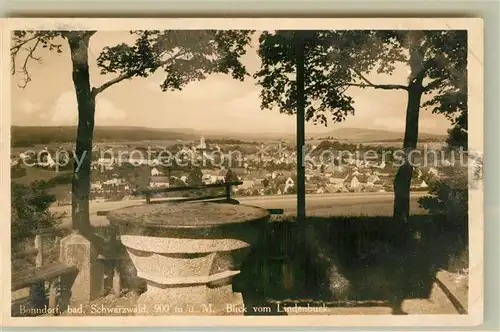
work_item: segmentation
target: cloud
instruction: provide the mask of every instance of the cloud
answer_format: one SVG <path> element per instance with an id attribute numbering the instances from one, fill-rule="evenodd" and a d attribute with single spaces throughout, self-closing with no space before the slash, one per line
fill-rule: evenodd
<path id="1" fill-rule="evenodd" d="M 76 97 L 74 92 L 65 92 L 58 98 L 55 104 L 54 109 L 52 113 L 51 121 L 53 125 L 77 125 L 77 108 Z"/>
<path id="2" fill-rule="evenodd" d="M 51 124 L 56 125 L 77 125 L 77 117 L 78 113 L 76 97 L 75 93 L 72 91 L 68 91 L 60 95 L 55 104 L 51 118 Z M 95 119 L 96 125 L 117 125 L 116 121 L 122 120 L 126 117 L 126 113 L 121 109 L 117 108 L 112 102 L 104 98 L 98 96 L 96 100 L 96 108 Z"/>
<path id="3" fill-rule="evenodd" d="M 27 114 L 32 114 L 37 112 L 41 110 L 42 106 L 41 103 L 35 103 L 29 100 L 22 100 L 17 107 L 22 113 Z"/>

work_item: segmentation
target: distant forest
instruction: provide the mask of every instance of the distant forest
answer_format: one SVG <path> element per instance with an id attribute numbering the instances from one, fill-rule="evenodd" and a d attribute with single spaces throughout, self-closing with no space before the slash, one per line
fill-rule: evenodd
<path id="1" fill-rule="evenodd" d="M 139 141 L 146 140 L 190 140 L 199 139 L 199 136 L 194 131 L 186 130 L 171 130 L 147 128 L 135 127 L 96 127 L 94 131 L 94 142 L 101 142 Z M 76 126 L 48 126 L 44 127 L 28 126 L 11 126 L 11 141 L 12 147 L 30 147 L 38 144 L 61 143 L 71 143 L 75 141 L 76 133 L 77 129 Z"/>

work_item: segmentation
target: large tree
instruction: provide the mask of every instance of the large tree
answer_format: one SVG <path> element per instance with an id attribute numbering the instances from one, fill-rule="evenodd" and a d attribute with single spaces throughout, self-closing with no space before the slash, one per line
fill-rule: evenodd
<path id="1" fill-rule="evenodd" d="M 331 70 L 327 62 L 327 49 L 322 45 L 325 37 L 321 31 L 276 31 L 274 32 L 263 32 L 260 37 L 259 55 L 261 59 L 261 69 L 253 75 L 262 87 L 261 96 L 261 108 L 266 109 L 278 108 L 280 112 L 287 114 L 297 114 L 297 181 L 296 186 L 297 198 L 297 211 L 299 220 L 305 219 L 305 166 L 303 161 L 305 144 L 304 121 L 327 123 L 327 112 L 334 122 L 341 121 L 350 113 L 354 111 L 351 105 L 352 99 L 339 91 L 333 91 L 341 88 L 327 84 L 328 80 L 325 75 L 325 71 Z"/>
<path id="2" fill-rule="evenodd" d="M 90 235 L 89 204 L 90 168 L 95 115 L 96 109 L 96 96 L 117 83 L 136 77 L 146 77 L 161 69 L 165 71 L 165 78 L 160 87 L 162 91 L 173 90 L 180 90 L 190 82 L 205 79 L 208 74 L 219 73 L 229 74 L 236 79 L 243 80 L 247 73 L 245 66 L 240 62 L 240 58 L 246 51 L 246 46 L 250 41 L 252 31 L 240 30 L 170 30 L 164 31 L 154 30 L 142 31 L 130 31 L 135 38 L 135 42 L 131 44 L 122 43 L 115 46 L 106 47 L 98 57 L 97 64 L 101 70 L 101 74 L 114 75 L 114 77 L 100 86 L 92 87 L 90 83 L 89 60 L 89 42 L 98 31 L 14 31 L 12 35 L 11 53 L 13 74 L 20 73 L 24 77 L 19 86 L 24 87 L 32 80 L 28 68 L 30 61 L 40 61 L 39 48 L 46 48 L 60 53 L 64 51 L 63 46 L 67 42 L 72 63 L 72 75 L 78 107 L 78 125 L 76 141 L 76 158 L 82 161 L 80 168 L 75 164 L 72 185 L 72 219 L 73 229 Z"/>
<path id="3" fill-rule="evenodd" d="M 395 178 L 394 218 L 406 222 L 409 215 L 409 198 L 412 168 L 408 160 L 409 151 L 415 149 L 418 141 L 418 127 L 420 110 L 423 106 L 431 109 L 435 113 L 442 113 L 451 119 L 455 124 L 460 123 L 460 115 L 466 113 L 467 105 L 467 32 L 459 30 L 436 31 L 386 30 L 381 31 L 361 30 L 329 31 L 301 31 L 302 38 L 296 38 L 298 31 L 285 31 L 265 32 L 261 35 L 259 53 L 262 59 L 261 69 L 255 75 L 263 89 L 261 94 L 262 108 L 270 109 L 277 108 L 284 113 L 291 114 L 296 113 L 298 96 L 297 81 L 294 76 L 297 68 L 297 39 L 304 43 L 305 86 L 303 92 L 305 99 L 305 120 L 326 124 L 331 120 L 335 122 L 344 120 L 347 115 L 354 114 L 354 100 L 350 94 L 353 88 L 368 88 L 384 90 L 405 90 L 408 96 L 406 112 L 401 115 L 406 117 L 403 148 L 405 152 L 403 160 Z M 375 73 L 379 75 L 392 75 L 399 65 L 408 68 L 409 75 L 405 84 L 379 84 L 371 77 Z M 425 100 L 422 95 L 429 95 Z"/>

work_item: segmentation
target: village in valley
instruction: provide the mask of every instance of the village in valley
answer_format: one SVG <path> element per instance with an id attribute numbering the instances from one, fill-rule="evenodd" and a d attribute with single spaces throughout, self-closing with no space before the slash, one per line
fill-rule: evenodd
<path id="1" fill-rule="evenodd" d="M 242 181 L 240 185 L 232 186 L 234 196 L 283 195 L 296 193 L 296 164 L 297 160 L 293 145 L 282 142 L 264 145 L 258 142 L 245 142 L 237 140 L 213 140 L 202 137 L 197 140 L 173 144 L 168 147 L 112 143 L 96 143 L 92 152 L 92 168 L 90 196 L 92 201 L 114 201 L 134 199 L 133 191 L 143 188 L 158 188 L 219 183 L 227 181 Z M 378 147 L 342 143 L 332 140 L 322 140 L 316 145 L 308 145 L 309 157 L 305 162 L 306 194 L 325 194 L 359 192 L 392 192 L 397 167 L 390 154 L 381 154 L 368 160 L 359 156 L 359 149 L 382 149 Z M 47 181 L 55 181 L 57 204 L 62 205 L 70 204 L 71 193 L 69 172 L 73 165 L 68 153 L 63 150 L 63 145 L 56 148 L 43 147 L 37 154 L 18 153 L 12 155 L 11 164 L 14 174 L 16 169 L 29 168 L 52 173 L 54 178 Z M 411 187 L 411 191 L 426 191 L 430 180 L 440 176 L 439 165 L 435 167 L 415 167 Z"/>

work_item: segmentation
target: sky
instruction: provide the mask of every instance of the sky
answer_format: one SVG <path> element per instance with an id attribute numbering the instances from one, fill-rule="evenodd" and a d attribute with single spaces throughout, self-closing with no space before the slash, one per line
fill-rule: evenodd
<path id="1" fill-rule="evenodd" d="M 251 77 L 240 83 L 226 75 L 211 75 L 205 80 L 191 83 L 181 91 L 162 92 L 159 86 L 163 79 L 160 71 L 147 78 L 136 78 L 118 83 L 97 96 L 96 105 L 96 126 L 137 126 L 157 128 L 189 128 L 208 131 L 226 131 L 230 122 L 232 131 L 253 133 L 260 132 L 293 133 L 295 129 L 295 116 L 280 114 L 278 110 L 260 110 L 260 88 Z M 22 77 L 17 75 L 12 76 L 11 87 L 12 125 L 60 126 L 77 124 L 77 112 L 76 99 L 71 74 L 71 62 L 66 42 L 63 42 L 62 55 L 42 49 L 36 55 L 42 58 L 42 63 L 32 62 L 28 65 L 32 80 L 24 89 L 17 86 Z M 353 87 L 349 91 L 354 98 L 355 116 L 349 116 L 343 123 L 330 123 L 326 129 L 324 125 L 306 124 L 306 134 L 311 134 L 329 131 L 342 127 L 380 129 L 403 132 L 407 97 L 405 90 L 389 90 L 361 89 Z M 101 75 L 96 63 L 96 59 L 104 47 L 119 44 L 130 40 L 130 34 L 125 31 L 107 32 L 96 32 L 91 39 L 89 49 L 89 61 L 92 86 L 97 86 L 114 77 Z M 428 109 L 420 112 L 420 131 L 437 134 L 445 134 L 451 123 L 444 116 L 432 114 Z M 407 69 L 403 66 L 397 68 L 393 75 L 368 75 L 374 84 L 405 84 L 408 73 Z M 251 73 L 257 71 L 261 65 L 257 53 L 258 41 L 256 36 L 242 61 Z"/>

